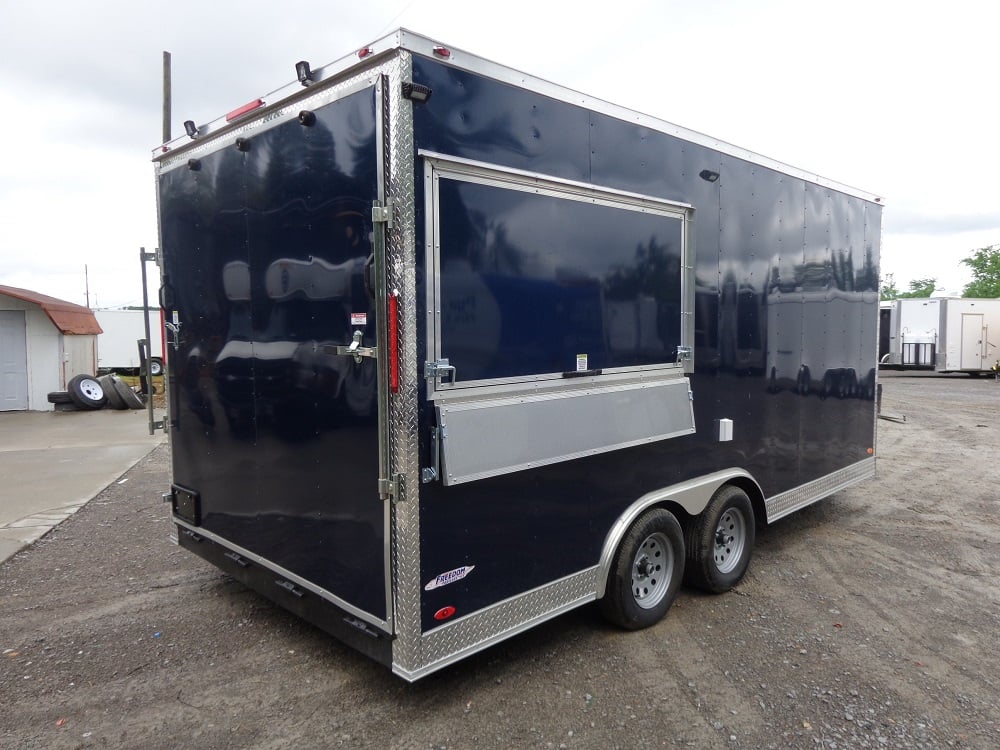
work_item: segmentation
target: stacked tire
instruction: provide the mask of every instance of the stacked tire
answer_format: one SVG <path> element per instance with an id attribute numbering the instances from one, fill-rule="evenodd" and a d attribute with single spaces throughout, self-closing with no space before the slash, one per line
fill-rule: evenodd
<path id="1" fill-rule="evenodd" d="M 67 390 L 48 393 L 48 401 L 56 406 L 57 410 L 73 410 L 94 411 L 106 407 L 118 410 L 145 408 L 145 403 L 137 393 L 116 375 L 109 374 L 98 377 L 87 375 L 75 375 L 67 385 Z"/>

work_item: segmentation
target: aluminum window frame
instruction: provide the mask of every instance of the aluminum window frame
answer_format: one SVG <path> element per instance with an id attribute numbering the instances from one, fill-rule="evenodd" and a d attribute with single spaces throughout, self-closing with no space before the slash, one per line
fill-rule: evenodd
<path id="1" fill-rule="evenodd" d="M 423 161 L 425 224 L 425 285 L 427 340 L 427 360 L 436 361 L 443 358 L 441 323 L 442 297 L 440 267 L 441 259 L 440 180 L 447 179 L 655 215 L 680 222 L 681 250 L 681 324 L 679 349 L 687 349 L 688 358 L 681 360 L 603 369 L 600 375 L 585 376 L 584 382 L 597 382 L 610 375 L 634 375 L 644 373 L 661 377 L 674 372 L 679 377 L 693 371 L 694 323 L 694 207 L 689 204 L 582 182 L 451 156 L 420 149 L 417 156 Z M 579 386 L 581 381 L 574 378 L 566 378 L 562 372 L 546 372 L 526 375 L 443 383 L 441 378 L 427 377 L 427 397 L 432 400 L 516 392 L 526 386 L 533 390 L 540 387 Z"/>

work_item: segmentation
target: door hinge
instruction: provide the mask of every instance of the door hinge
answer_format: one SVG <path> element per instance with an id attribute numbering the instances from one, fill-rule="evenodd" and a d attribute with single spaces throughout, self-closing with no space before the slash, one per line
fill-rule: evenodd
<path id="1" fill-rule="evenodd" d="M 380 478 L 378 481 L 378 489 L 381 500 L 390 500 L 393 502 L 400 502 L 403 498 L 401 492 L 405 480 L 402 474 L 396 474 L 389 478 Z"/>
<path id="2" fill-rule="evenodd" d="M 443 423 L 441 426 L 431 426 L 431 466 L 422 469 L 421 474 L 421 481 L 426 484 L 434 481 L 440 478 L 440 453 L 443 440 L 447 436 L 446 427 Z"/>
<path id="3" fill-rule="evenodd" d="M 391 200 L 382 205 L 377 201 L 373 203 L 372 212 L 372 220 L 373 224 L 381 223 L 385 223 L 388 228 L 392 228 L 393 224 L 392 211 L 392 202 Z"/>
<path id="4" fill-rule="evenodd" d="M 162 251 L 158 248 L 151 252 L 147 252 L 144 248 L 140 248 L 140 259 L 142 263 L 151 262 L 155 262 L 157 266 L 162 268 Z"/>

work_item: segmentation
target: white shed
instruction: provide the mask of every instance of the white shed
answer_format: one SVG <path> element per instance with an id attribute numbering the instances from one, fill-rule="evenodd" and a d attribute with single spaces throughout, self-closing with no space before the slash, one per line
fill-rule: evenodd
<path id="1" fill-rule="evenodd" d="M 0 285 L 0 411 L 54 409 L 47 399 L 48 392 L 65 390 L 69 379 L 78 374 L 95 374 L 97 367 L 96 339 L 101 329 L 93 313 L 89 308 L 23 289 Z"/>

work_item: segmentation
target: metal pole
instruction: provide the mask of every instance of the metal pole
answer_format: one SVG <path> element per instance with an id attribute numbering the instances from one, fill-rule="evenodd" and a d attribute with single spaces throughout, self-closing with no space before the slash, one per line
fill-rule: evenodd
<path id="1" fill-rule="evenodd" d="M 163 108 L 162 131 L 162 142 L 167 144 L 171 139 L 171 99 L 172 95 L 171 86 L 171 54 L 167 51 L 163 51 Z"/>

